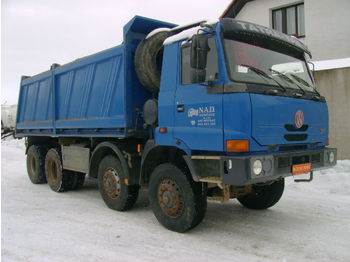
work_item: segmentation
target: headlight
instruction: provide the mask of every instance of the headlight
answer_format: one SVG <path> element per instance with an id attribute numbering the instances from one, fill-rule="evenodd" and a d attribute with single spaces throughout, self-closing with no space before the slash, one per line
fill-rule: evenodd
<path id="1" fill-rule="evenodd" d="M 252 169 L 254 174 L 256 175 L 260 175 L 262 171 L 262 161 L 258 159 L 259 160 L 255 160 L 253 163 L 253 167 Z"/>
<path id="2" fill-rule="evenodd" d="M 332 163 L 334 162 L 335 158 L 334 152 L 330 152 L 329 155 L 329 162 Z"/>

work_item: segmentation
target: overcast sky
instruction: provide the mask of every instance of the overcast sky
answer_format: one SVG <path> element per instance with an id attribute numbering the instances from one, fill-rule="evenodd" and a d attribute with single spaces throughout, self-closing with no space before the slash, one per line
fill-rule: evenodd
<path id="1" fill-rule="evenodd" d="M 17 103 L 20 80 L 21 75 L 33 75 L 48 70 L 52 63 L 63 64 L 80 57 L 89 55 L 122 43 L 122 28 L 135 14 L 179 24 L 184 24 L 206 18 L 218 18 L 232 0 L 198 0 L 194 1 L 188 0 L 126 0 L 122 1 L 114 0 L 2 0 L 1 18 L 2 22 L 1 29 L 1 60 L 2 64 L 1 71 L 1 103 L 13 104 Z"/>

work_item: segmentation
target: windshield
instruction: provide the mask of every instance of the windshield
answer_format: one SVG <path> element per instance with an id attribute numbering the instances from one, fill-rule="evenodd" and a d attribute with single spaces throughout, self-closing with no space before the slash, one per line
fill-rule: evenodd
<path id="1" fill-rule="evenodd" d="M 278 86 L 283 89 L 288 88 L 297 89 L 303 91 L 315 92 L 314 88 L 314 84 L 311 78 L 305 61 L 300 59 L 254 45 L 228 39 L 224 39 L 224 43 L 229 69 L 230 76 L 232 80 L 240 82 L 262 84 L 267 85 Z"/>

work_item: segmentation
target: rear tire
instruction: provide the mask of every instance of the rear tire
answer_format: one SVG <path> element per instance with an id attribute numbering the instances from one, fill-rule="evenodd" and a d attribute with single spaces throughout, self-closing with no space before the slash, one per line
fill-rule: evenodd
<path id="1" fill-rule="evenodd" d="M 27 152 L 27 157 L 26 161 L 27 167 L 27 171 L 29 178 L 33 184 L 39 184 L 46 183 L 45 168 L 45 158 L 47 150 L 45 147 L 33 145 L 31 146 L 30 146 Z"/>
<path id="2" fill-rule="evenodd" d="M 72 172 L 67 170 L 63 170 L 63 168 L 61 159 L 60 150 L 55 148 L 52 148 L 47 152 L 45 160 L 45 168 L 46 178 L 49 185 L 52 190 L 56 192 L 63 192 L 71 189 L 72 187 Z"/>
<path id="3" fill-rule="evenodd" d="M 85 179 L 85 175 L 84 173 L 76 172 L 72 172 L 71 177 L 72 175 L 71 190 L 75 190 L 79 189 L 83 186 Z"/>
<path id="4" fill-rule="evenodd" d="M 283 193 L 284 189 L 284 179 L 281 179 L 269 185 L 257 186 L 253 186 L 253 192 L 246 195 L 238 198 L 238 201 L 244 206 L 251 209 L 266 209 L 275 205 L 280 199 Z"/>
<path id="5" fill-rule="evenodd" d="M 162 164 L 155 168 L 151 176 L 149 187 L 149 192 L 150 204 L 154 214 L 159 222 L 166 228 L 173 231 L 182 233 L 197 226 L 203 219 L 205 215 L 207 206 L 206 193 L 202 183 L 194 182 L 190 175 L 185 173 L 172 164 Z"/>
<path id="6" fill-rule="evenodd" d="M 104 201 L 108 207 L 114 210 L 121 211 L 125 211 L 132 208 L 138 198 L 139 186 L 135 185 L 129 185 L 125 184 L 126 175 L 124 173 L 119 160 L 113 155 L 109 155 L 104 157 L 100 163 L 98 171 L 98 178 L 99 190 Z"/>

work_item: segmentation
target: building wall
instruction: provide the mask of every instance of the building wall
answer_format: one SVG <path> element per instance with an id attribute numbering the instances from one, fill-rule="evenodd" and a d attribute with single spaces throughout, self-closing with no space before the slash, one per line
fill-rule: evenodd
<path id="1" fill-rule="evenodd" d="M 338 159 L 350 159 L 350 103 L 349 99 L 350 95 L 350 67 L 319 71 L 315 72 L 315 77 L 318 91 L 326 97 L 329 111 L 330 129 L 330 146 L 338 148 Z"/>
<path id="2" fill-rule="evenodd" d="M 306 0 L 302 1 L 288 0 L 256 0 L 248 3 L 247 2 L 235 19 L 243 20 L 263 25 L 268 27 L 272 27 L 272 23 L 271 10 L 277 8 L 287 6 L 295 3 L 304 2 L 305 12 L 305 33 L 306 37 L 299 39 L 302 41 L 308 46 L 311 51 L 313 56 L 313 60 L 323 60 L 350 57 L 350 34 L 349 21 L 350 0 L 335 0 L 331 1 L 327 0 Z"/>
<path id="3" fill-rule="evenodd" d="M 305 19 L 306 43 L 314 54 L 314 60 L 321 60 L 341 58 L 350 57 L 350 30 L 349 26 L 350 19 L 349 15 L 350 7 L 350 0 L 335 0 L 331 1 L 327 0 L 307 0 L 305 3 Z M 308 38 L 308 31 L 310 35 Z"/>
<path id="4" fill-rule="evenodd" d="M 236 17 L 236 19 L 251 22 L 262 25 L 268 27 L 272 27 L 271 9 L 273 8 L 285 6 L 295 2 L 299 2 L 301 1 L 287 0 L 257 0 L 250 2 L 246 3 Z"/>

